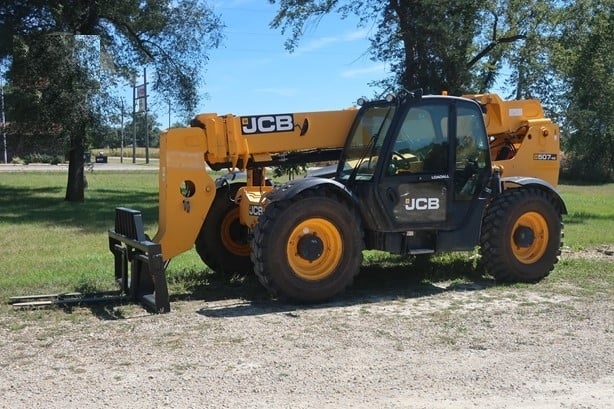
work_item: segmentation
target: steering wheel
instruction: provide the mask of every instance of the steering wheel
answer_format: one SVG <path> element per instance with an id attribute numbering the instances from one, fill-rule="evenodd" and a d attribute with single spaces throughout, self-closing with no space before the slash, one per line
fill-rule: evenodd
<path id="1" fill-rule="evenodd" d="M 392 154 L 392 163 L 398 171 L 398 169 L 403 169 L 404 172 L 409 172 L 411 167 L 410 160 L 406 158 L 403 154 L 398 151 L 393 151 Z"/>

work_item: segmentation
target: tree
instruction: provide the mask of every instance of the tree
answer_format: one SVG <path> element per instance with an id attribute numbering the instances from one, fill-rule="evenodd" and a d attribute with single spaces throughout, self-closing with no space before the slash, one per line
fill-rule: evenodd
<path id="1" fill-rule="evenodd" d="M 566 120 L 564 126 L 568 137 L 564 140 L 564 146 L 570 159 L 570 176 L 578 179 L 594 181 L 606 181 L 614 179 L 614 29 L 614 16 L 612 12 L 614 4 L 613 0 L 583 0 L 569 4 L 565 11 L 567 18 L 560 32 L 559 43 L 560 47 L 556 61 L 567 86 L 567 91 L 564 95 Z"/>
<path id="2" fill-rule="evenodd" d="M 67 151 L 72 155 L 76 152 L 83 158 L 82 142 L 88 132 L 99 124 L 100 118 L 93 109 L 92 99 L 100 86 L 89 70 L 92 66 L 84 62 L 91 60 L 92 50 L 96 56 L 96 38 L 58 34 L 45 34 L 14 38 L 13 69 L 8 73 L 12 83 L 11 102 L 11 115 L 21 130 L 21 140 L 27 138 L 28 145 L 35 148 L 37 153 L 57 156 Z M 76 167 L 71 163 L 68 171 L 74 176 L 68 179 L 66 198 L 78 201 L 83 201 L 83 188 L 79 189 L 84 179 L 83 166 Z"/>
<path id="3" fill-rule="evenodd" d="M 121 146 L 121 127 L 115 127 L 108 124 L 103 124 L 99 127 L 98 127 L 92 131 L 88 140 L 90 143 L 92 148 L 117 148 Z"/>
<path id="4" fill-rule="evenodd" d="M 167 100 L 175 102 L 188 114 L 195 109 L 198 99 L 197 89 L 203 64 L 207 59 L 207 51 L 220 43 L 223 24 L 210 8 L 200 0 L 112 0 L 104 1 L 78 0 L 67 1 L 55 0 L 32 0 L 26 3 L 20 0 L 5 0 L 0 7 L 0 59 L 9 58 L 13 52 L 12 40 L 15 36 L 27 38 L 31 36 L 58 33 L 99 37 L 100 67 L 100 78 L 106 82 L 104 89 L 116 82 L 130 80 L 136 72 L 136 65 L 149 65 L 157 72 L 151 84 L 153 89 Z M 83 182 L 78 173 L 82 173 L 85 128 L 82 133 L 70 133 L 70 164 L 66 200 L 83 201 Z"/>
<path id="5" fill-rule="evenodd" d="M 172 124 L 171 124 L 170 128 L 183 128 L 187 126 L 187 124 L 185 123 L 176 121 Z"/>
<path id="6" fill-rule="evenodd" d="M 594 181 L 611 179 L 614 175 L 612 160 L 613 154 L 612 128 L 614 123 L 612 105 L 614 98 L 613 82 L 614 56 L 612 42 L 612 11 L 614 4 L 612 0 L 551 1 L 547 0 L 522 0 L 521 5 L 511 5 L 515 0 L 510 0 L 510 7 L 502 7 L 498 14 L 526 36 L 522 41 L 515 42 L 503 52 L 511 73 L 506 83 L 513 91 L 507 96 L 513 98 L 539 98 L 548 116 L 562 125 L 562 142 L 568 161 L 565 171 L 566 176 Z"/>
<path id="7" fill-rule="evenodd" d="M 149 147 L 159 147 L 159 137 L 162 130 L 156 116 L 150 113 L 147 115 L 147 126 L 145 123 L 145 117 L 144 113 L 137 113 L 134 122 L 130 120 L 126 122 L 124 130 L 125 140 L 125 145 L 129 145 L 133 143 L 133 138 L 136 134 L 136 146 L 142 147 L 146 146 L 146 132 L 149 134 Z"/>
<path id="8" fill-rule="evenodd" d="M 280 177 L 287 174 L 288 180 L 294 180 L 295 176 L 300 174 L 306 172 L 307 168 L 306 164 L 293 164 L 289 165 L 287 164 L 283 164 L 278 166 L 274 169 L 274 177 Z"/>
<path id="9" fill-rule="evenodd" d="M 377 28 L 370 39 L 371 43 L 369 51 L 373 59 L 390 64 L 392 76 L 377 84 L 388 88 L 402 87 L 408 89 L 422 88 L 428 93 L 439 93 L 445 90 L 452 94 L 476 92 L 476 84 L 480 84 L 480 92 L 491 86 L 497 71 L 501 70 L 504 47 L 525 37 L 510 22 L 499 17 L 497 3 L 474 0 L 452 0 L 445 2 L 437 0 L 360 0 L 356 1 L 326 0 L 307 2 L 300 0 L 269 0 L 271 4 L 279 3 L 279 9 L 270 26 L 281 29 L 282 33 L 291 30 L 290 38 L 286 41 L 287 50 L 295 50 L 306 26 L 311 22 L 317 22 L 327 14 L 338 13 L 343 19 L 353 14 L 359 18 L 359 24 Z M 521 7 L 518 3 L 509 2 L 512 6 Z"/>
<path id="10" fill-rule="evenodd" d="M 547 0 L 508 0 L 501 1 L 496 12 L 509 27 L 514 27 L 515 32 L 522 34 L 523 38 L 519 41 L 514 42 L 502 50 L 502 59 L 509 74 L 504 82 L 507 93 L 504 97 L 508 99 L 522 99 L 539 98 L 548 116 L 557 121 L 561 120 L 559 106 L 561 102 L 560 98 L 564 91 L 563 84 L 552 60 L 556 42 L 557 32 L 560 28 L 560 23 L 564 16 L 562 12 L 562 2 Z"/>

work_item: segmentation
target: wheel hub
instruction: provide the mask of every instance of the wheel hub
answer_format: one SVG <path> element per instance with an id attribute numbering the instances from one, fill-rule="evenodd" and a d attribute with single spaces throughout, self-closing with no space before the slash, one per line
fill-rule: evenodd
<path id="1" fill-rule="evenodd" d="M 308 234 L 302 237 L 301 237 L 298 243 L 298 255 L 302 258 L 310 262 L 318 259 L 322 255 L 324 250 L 324 246 L 322 241 L 319 237 L 314 234 Z"/>
<path id="2" fill-rule="evenodd" d="M 532 229 L 526 226 L 520 226 L 515 230 L 513 238 L 514 243 L 518 246 L 522 248 L 528 248 L 534 243 L 535 239 L 535 235 Z"/>

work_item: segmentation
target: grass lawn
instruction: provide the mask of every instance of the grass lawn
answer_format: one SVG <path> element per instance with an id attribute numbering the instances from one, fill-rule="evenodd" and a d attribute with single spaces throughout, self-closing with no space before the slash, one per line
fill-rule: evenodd
<path id="1" fill-rule="evenodd" d="M 107 230 L 114 225 L 114 210 L 118 205 L 142 210 L 148 234 L 154 236 L 157 226 L 157 174 L 153 172 L 96 172 L 87 174 L 89 185 L 84 203 L 68 203 L 63 200 L 66 183 L 66 174 L 59 172 L 0 173 L 0 246 L 2 253 L 0 267 L 0 300 L 7 300 L 11 295 L 113 289 L 113 259 L 108 247 Z M 561 185 L 560 190 L 570 212 L 565 218 L 565 246 L 577 250 L 614 243 L 614 184 L 595 186 Z M 387 280 L 398 286 L 401 275 L 407 276 L 407 269 L 420 267 L 428 270 L 427 279 L 475 279 L 474 260 L 467 254 L 437 255 L 426 267 L 417 264 L 415 259 L 401 258 L 399 265 L 392 256 L 374 252 L 367 254 L 364 270 L 368 273 L 376 271 L 376 280 L 382 285 Z M 613 280 L 613 260 L 574 259 L 562 260 L 548 279 L 538 285 L 547 288 L 563 283 L 581 291 L 604 291 L 611 296 Z M 173 259 L 167 271 L 172 292 L 198 296 L 211 280 L 212 276 L 193 249 Z M 374 274 L 366 274 L 362 280 L 368 284 Z"/>
<path id="2" fill-rule="evenodd" d="M 579 249 L 604 244 L 614 244 L 614 184 L 607 184 L 603 185 L 586 186 L 572 185 L 559 185 L 559 191 L 567 204 L 568 215 L 564 217 L 565 229 L 565 244 L 573 249 Z"/>

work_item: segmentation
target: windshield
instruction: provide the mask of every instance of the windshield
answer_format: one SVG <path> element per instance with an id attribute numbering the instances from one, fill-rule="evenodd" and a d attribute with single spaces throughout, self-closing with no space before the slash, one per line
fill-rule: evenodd
<path id="1" fill-rule="evenodd" d="M 338 177 L 342 180 L 348 180 L 352 178 L 356 180 L 370 180 L 375 170 L 381 148 L 395 113 L 396 106 L 392 105 L 386 105 L 384 106 L 374 106 L 363 109 L 359 121 L 353 131 L 343 157 L 340 165 L 342 169 Z"/>

